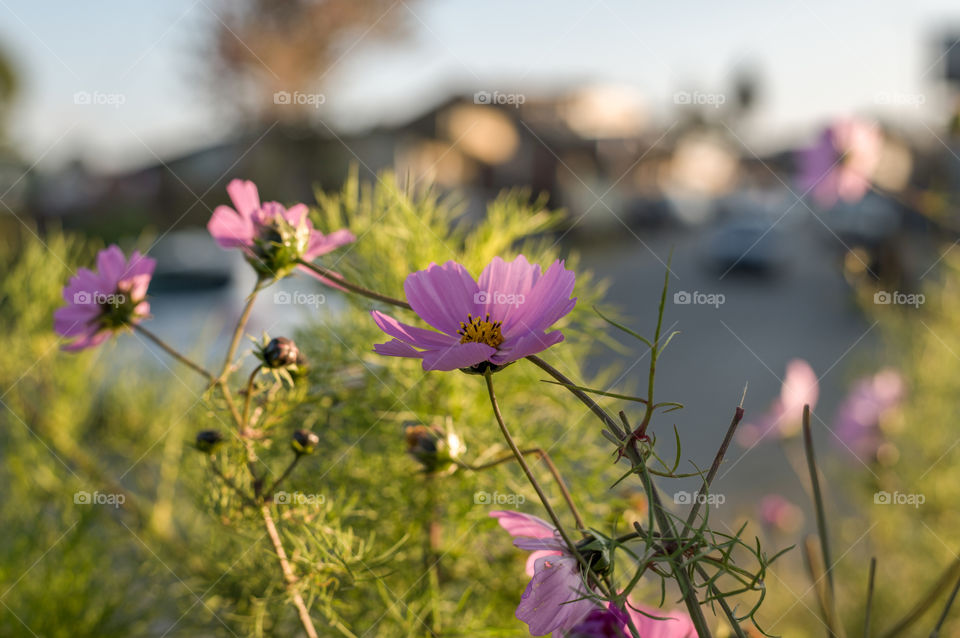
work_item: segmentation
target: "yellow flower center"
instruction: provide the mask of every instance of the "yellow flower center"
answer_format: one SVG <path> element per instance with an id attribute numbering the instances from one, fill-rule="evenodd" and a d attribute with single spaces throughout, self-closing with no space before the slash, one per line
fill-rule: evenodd
<path id="1" fill-rule="evenodd" d="M 487 344 L 495 348 L 499 346 L 504 340 L 501 331 L 501 322 L 491 322 L 489 313 L 484 319 L 474 318 L 468 313 L 468 322 L 460 322 L 460 328 L 457 332 L 461 337 L 460 343 L 465 343 L 474 342 Z"/>

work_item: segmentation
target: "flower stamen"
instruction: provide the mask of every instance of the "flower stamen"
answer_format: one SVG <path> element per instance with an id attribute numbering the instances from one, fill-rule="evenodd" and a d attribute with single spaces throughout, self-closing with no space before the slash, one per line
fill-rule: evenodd
<path id="1" fill-rule="evenodd" d="M 473 319 L 472 314 L 468 314 L 468 322 L 460 322 L 460 328 L 456 333 L 461 335 L 460 344 L 474 342 L 487 344 L 495 348 L 502 344 L 504 340 L 501 330 L 502 321 L 491 322 L 489 313 L 482 319 L 478 317 Z"/>

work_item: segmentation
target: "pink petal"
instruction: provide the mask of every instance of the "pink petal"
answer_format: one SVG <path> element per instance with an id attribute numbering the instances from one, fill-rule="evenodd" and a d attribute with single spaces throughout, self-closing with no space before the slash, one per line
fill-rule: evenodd
<path id="1" fill-rule="evenodd" d="M 532 578 L 535 574 L 535 568 L 536 562 L 542 558 L 552 556 L 558 556 L 562 555 L 562 552 L 545 550 L 538 550 L 530 553 L 525 564 L 525 571 L 528 576 Z"/>
<path id="2" fill-rule="evenodd" d="M 433 370 L 450 371 L 472 366 L 488 359 L 496 350 L 487 344 L 471 342 L 463 344 L 458 344 L 440 349 L 430 350 L 423 352 L 423 369 L 429 371 Z"/>
<path id="3" fill-rule="evenodd" d="M 258 191 L 256 186 L 253 182 L 245 180 L 234 179 L 228 185 L 226 189 L 233 203 L 236 210 L 241 218 L 252 219 L 254 215 L 260 208 L 260 201 Z"/>
<path id="4" fill-rule="evenodd" d="M 572 310 L 577 300 L 570 298 L 575 284 L 575 273 L 565 268 L 563 261 L 557 260 L 549 267 L 547 271 L 535 284 L 524 299 L 519 312 L 512 315 L 510 324 L 504 326 L 504 335 L 509 337 L 518 333 L 543 331 Z"/>
<path id="5" fill-rule="evenodd" d="M 461 323 L 467 320 L 468 313 L 477 316 L 481 307 L 476 301 L 479 290 L 476 283 L 463 266 L 453 261 L 448 261 L 442 267 L 432 263 L 428 269 L 412 273 L 405 279 L 404 290 L 408 301 L 418 316 L 436 329 L 451 335 L 456 335 Z"/>
<path id="6" fill-rule="evenodd" d="M 335 281 L 338 279 L 344 278 L 338 273 L 331 271 L 329 277 L 321 275 L 307 266 L 299 265 L 298 270 L 320 281 L 326 285 L 332 288 L 346 292 L 350 292 Z"/>
<path id="7" fill-rule="evenodd" d="M 696 638 L 697 634 L 692 621 L 686 613 L 681 611 L 666 611 L 655 608 L 634 604 L 632 600 L 628 600 L 627 610 L 639 633 L 645 638 Z M 648 617 L 645 613 L 665 620 L 660 620 Z"/>
<path id="8" fill-rule="evenodd" d="M 80 335 L 89 331 L 89 324 L 99 316 L 100 310 L 95 304 L 83 305 L 70 305 L 59 308 L 54 312 L 54 331 L 62 336 L 72 337 Z"/>
<path id="9" fill-rule="evenodd" d="M 328 235 L 325 235 L 318 231 L 314 231 L 311 235 L 309 244 L 305 255 L 305 259 L 310 260 L 328 253 L 342 246 L 355 241 L 355 236 L 348 230 L 344 229 L 340 229 Z"/>
<path id="10" fill-rule="evenodd" d="M 555 535 L 556 529 L 553 525 L 540 518 L 533 515 L 512 511 L 499 510 L 490 512 L 490 516 L 498 519 L 499 523 L 510 535 L 534 538 L 551 538 Z"/>
<path id="11" fill-rule="evenodd" d="M 403 324 L 395 319 L 378 311 L 371 311 L 374 320 L 381 329 L 390 336 L 417 347 L 430 349 L 445 348 L 456 345 L 458 340 L 446 335 L 437 332 Z"/>
<path id="12" fill-rule="evenodd" d="M 597 604 L 586 598 L 579 600 L 584 594 L 577 561 L 571 557 L 543 557 L 535 564 L 535 574 L 527 586 L 516 610 L 516 617 L 527 623 L 531 634 L 537 636 L 545 635 L 556 630 L 567 630 L 572 628 L 586 617 Z"/>
<path id="13" fill-rule="evenodd" d="M 96 347 L 111 336 L 111 332 L 107 330 L 100 330 L 99 332 L 94 329 L 85 334 L 71 343 L 63 345 L 61 349 L 65 351 L 78 351 L 84 349 Z"/>
<path id="14" fill-rule="evenodd" d="M 285 210 L 282 214 L 285 219 L 293 226 L 298 226 L 301 224 L 308 214 L 308 208 L 305 204 L 299 203 Z"/>
<path id="15" fill-rule="evenodd" d="M 801 359 L 794 359 L 788 363 L 781 393 L 782 408 L 787 412 L 787 418 L 792 420 L 801 418 L 803 406 L 809 404 L 812 410 L 816 405 L 819 393 L 819 383 L 815 372 L 807 362 Z"/>
<path id="16" fill-rule="evenodd" d="M 500 350 L 490 358 L 492 362 L 499 365 L 515 361 L 527 356 L 538 353 L 554 345 L 563 341 L 564 337 L 560 331 L 552 331 L 548 333 L 532 333 L 511 341 L 505 341 Z"/>
<path id="17" fill-rule="evenodd" d="M 409 345 L 397 339 L 392 339 L 391 341 L 374 345 L 374 352 L 382 355 L 389 356 L 416 358 L 422 358 L 422 353 L 416 350 Z"/>
<path id="18" fill-rule="evenodd" d="M 254 228 L 251 218 L 238 215 L 233 209 L 222 205 L 217 207 L 207 225 L 208 231 L 222 248 L 231 248 L 247 246 L 251 245 L 254 237 Z"/>
<path id="19" fill-rule="evenodd" d="M 489 313 L 493 321 L 502 321 L 505 327 L 511 325 L 511 317 L 519 313 L 523 304 L 521 300 L 525 300 L 540 276 L 541 270 L 539 264 L 530 264 L 522 253 L 509 263 L 496 256 L 482 272 L 478 280 L 478 287 L 483 299 L 482 308 L 477 310 L 483 316 Z"/>
<path id="20" fill-rule="evenodd" d="M 97 259 L 97 265 L 100 276 L 107 281 L 115 283 L 121 279 L 127 264 L 126 259 L 122 251 L 118 246 L 114 244 L 99 252 Z"/>

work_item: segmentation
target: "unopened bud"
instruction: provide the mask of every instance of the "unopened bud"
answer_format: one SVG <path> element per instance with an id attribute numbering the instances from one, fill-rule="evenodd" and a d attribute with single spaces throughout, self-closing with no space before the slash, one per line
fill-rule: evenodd
<path id="1" fill-rule="evenodd" d="M 457 435 L 453 433 L 446 433 L 440 428 L 435 426 L 431 427 L 420 424 L 406 425 L 404 432 L 407 445 L 407 452 L 419 462 L 427 473 L 434 473 L 446 470 L 450 468 L 463 450 L 463 445 Z"/>
<path id="2" fill-rule="evenodd" d="M 202 430 L 196 434 L 196 448 L 201 451 L 207 453 L 212 453 L 223 441 L 223 436 L 218 430 Z"/>
<path id="3" fill-rule="evenodd" d="M 319 443 L 319 436 L 313 432 L 303 429 L 294 431 L 291 442 L 291 446 L 298 455 L 303 454 L 312 454 L 315 448 Z"/>
<path id="4" fill-rule="evenodd" d="M 278 337 L 271 340 L 263 350 L 263 359 L 265 364 L 271 368 L 282 368 L 299 365 L 304 361 L 300 352 L 293 340 L 283 337 Z"/>

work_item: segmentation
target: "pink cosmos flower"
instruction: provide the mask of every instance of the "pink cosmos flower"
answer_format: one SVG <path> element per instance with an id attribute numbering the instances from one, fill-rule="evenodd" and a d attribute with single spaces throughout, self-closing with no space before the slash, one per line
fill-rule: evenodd
<path id="1" fill-rule="evenodd" d="M 285 276 L 297 266 L 296 261 L 301 258 L 310 261 L 348 243 L 355 241 L 354 235 L 345 228 L 326 235 L 315 229 L 308 215 L 308 207 L 303 204 L 297 204 L 288 209 L 276 202 L 261 203 L 256 185 L 250 181 L 234 179 L 226 187 L 235 208 L 222 205 L 216 208 L 207 226 L 208 230 L 220 246 L 225 249 L 238 248 L 242 250 L 251 264 L 263 275 L 278 278 Z M 302 270 L 329 284 L 334 284 L 301 265 Z"/>
<path id="2" fill-rule="evenodd" d="M 835 432 L 846 448 L 859 457 L 875 458 L 877 450 L 883 440 L 879 426 L 884 416 L 897 407 L 904 398 L 905 386 L 903 379 L 896 370 L 886 368 L 872 376 L 858 381 L 840 406 L 835 421 Z"/>
<path id="3" fill-rule="evenodd" d="M 141 255 L 135 251 L 128 261 L 118 246 L 113 245 L 99 252 L 97 259 L 98 273 L 82 267 L 63 289 L 63 297 L 69 304 L 57 310 L 54 315 L 54 328 L 57 333 L 65 337 L 74 338 L 72 342 L 63 346 L 64 350 L 74 351 L 97 346 L 123 327 L 138 323 L 149 315 L 150 306 L 145 297 L 155 266 L 155 260 Z"/>
<path id="4" fill-rule="evenodd" d="M 815 146 L 800 152 L 798 159 L 799 168 L 797 177 L 798 187 L 805 192 L 811 192 L 816 203 L 824 208 L 830 208 L 840 200 L 850 203 L 858 202 L 868 191 L 880 160 L 883 143 L 882 135 L 876 124 L 853 119 L 841 120 L 824 130 Z"/>
<path id="5" fill-rule="evenodd" d="M 741 445 L 750 446 L 773 435 L 790 436 L 800 429 L 804 405 L 809 405 L 812 411 L 815 407 L 819 396 L 819 385 L 817 376 L 809 364 L 801 359 L 794 359 L 788 363 L 779 398 L 774 400 L 767 412 L 754 422 L 744 424 L 738 433 L 737 440 Z"/>
<path id="6" fill-rule="evenodd" d="M 412 273 L 405 280 L 404 289 L 407 300 L 416 314 L 437 331 L 406 325 L 378 311 L 371 312 L 376 324 L 393 339 L 374 348 L 377 353 L 389 356 L 420 358 L 424 370 L 470 369 L 474 372 L 482 372 L 489 367 L 495 370 L 524 357 L 540 352 L 564 339 L 560 331 L 546 332 L 553 324 L 572 310 L 577 300 L 571 297 L 575 281 L 575 273 L 564 268 L 564 261 L 557 260 L 542 275 L 540 265 L 530 264 L 522 254 L 509 263 L 497 256 L 482 272 L 478 280 L 474 280 L 463 266 L 452 261 Z"/>
<path id="7" fill-rule="evenodd" d="M 659 609 L 636 605 L 629 597 L 627 606 L 629 615 L 641 638 L 696 638 L 695 626 L 687 614 L 679 611 L 667 612 Z M 563 638 L 627 638 L 631 636 L 627 622 L 627 616 L 623 611 L 608 603 L 606 608 L 592 610 L 584 620 L 565 634 Z"/>
<path id="8" fill-rule="evenodd" d="M 571 630 L 587 618 L 590 612 L 599 608 L 595 601 L 587 597 L 579 564 L 553 525 L 535 516 L 511 511 L 494 511 L 489 514 L 498 519 L 500 525 L 515 538 L 514 545 L 533 552 L 527 562 L 527 573 L 532 577 L 523 594 L 516 610 L 516 617 L 527 624 L 532 635 L 541 636 L 556 631 Z"/>
<path id="9" fill-rule="evenodd" d="M 761 499 L 758 507 L 760 518 L 763 524 L 780 533 L 795 533 L 802 525 L 804 517 L 802 509 L 781 495 L 777 494 L 768 494 Z"/>

